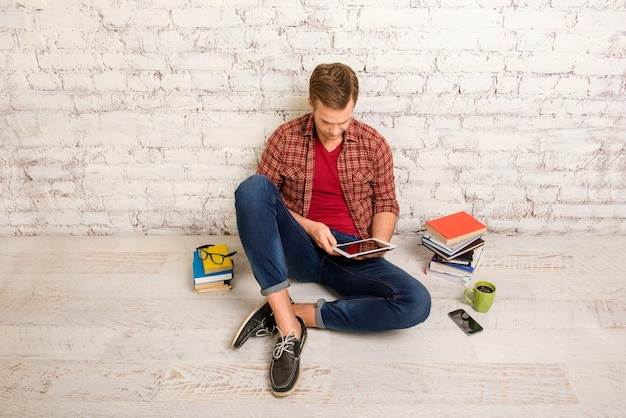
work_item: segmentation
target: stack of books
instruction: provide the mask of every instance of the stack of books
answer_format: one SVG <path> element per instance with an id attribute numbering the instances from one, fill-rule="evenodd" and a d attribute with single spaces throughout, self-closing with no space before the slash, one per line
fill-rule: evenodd
<path id="1" fill-rule="evenodd" d="M 423 245 L 434 253 L 425 271 L 426 274 L 467 286 L 471 281 L 478 266 L 483 252 L 484 241 L 482 237 L 488 227 L 464 211 L 459 212 L 426 222 L 425 227 L 426 231 L 421 240 Z"/>
<path id="2" fill-rule="evenodd" d="M 194 292 L 198 293 L 226 291 L 232 289 L 233 269 L 234 264 L 231 258 L 236 252 L 229 253 L 227 246 L 223 244 L 217 245 L 207 245 L 199 247 L 194 251 L 193 258 L 193 278 Z"/>

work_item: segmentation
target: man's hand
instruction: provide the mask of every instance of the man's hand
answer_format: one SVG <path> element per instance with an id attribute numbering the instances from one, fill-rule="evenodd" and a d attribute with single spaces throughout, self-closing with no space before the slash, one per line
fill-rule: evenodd
<path id="1" fill-rule="evenodd" d="M 332 247 L 338 244 L 335 238 L 332 234 L 329 227 L 322 223 L 310 220 L 290 210 L 291 213 L 297 221 L 314 241 L 316 244 L 330 255 L 339 255 Z"/>
<path id="2" fill-rule="evenodd" d="M 331 255 L 339 255 L 332 247 L 338 244 L 327 225 L 323 224 L 323 223 L 311 221 L 310 225 L 305 229 L 310 237 L 314 240 L 317 245 Z"/>

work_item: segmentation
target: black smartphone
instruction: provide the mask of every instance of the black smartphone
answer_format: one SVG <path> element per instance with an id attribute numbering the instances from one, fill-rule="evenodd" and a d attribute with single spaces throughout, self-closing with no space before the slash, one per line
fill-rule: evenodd
<path id="1" fill-rule="evenodd" d="M 448 316 L 468 335 L 472 335 L 479 332 L 483 330 L 480 324 L 479 324 L 466 312 L 462 309 L 458 309 L 449 313 Z"/>

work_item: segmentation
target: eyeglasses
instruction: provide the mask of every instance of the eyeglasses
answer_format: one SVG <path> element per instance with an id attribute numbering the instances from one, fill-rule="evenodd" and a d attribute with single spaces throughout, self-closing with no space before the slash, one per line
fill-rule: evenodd
<path id="1" fill-rule="evenodd" d="M 196 248 L 196 251 L 201 260 L 205 260 L 208 258 L 210 258 L 212 262 L 219 265 L 223 264 L 225 258 L 235 255 L 237 252 L 235 251 L 225 255 L 216 253 L 211 253 L 205 250 L 215 245 L 210 244 L 208 245 L 204 245 Z"/>

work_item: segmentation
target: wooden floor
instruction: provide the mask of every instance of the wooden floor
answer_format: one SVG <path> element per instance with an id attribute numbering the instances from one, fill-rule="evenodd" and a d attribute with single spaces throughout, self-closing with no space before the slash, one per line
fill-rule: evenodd
<path id="1" fill-rule="evenodd" d="M 488 235 L 484 257 L 476 278 L 491 280 L 498 286 L 495 303 L 489 314 L 477 314 L 462 300 L 463 287 L 421 274 L 429 255 L 414 236 L 395 236 L 393 242 L 401 247 L 387 257 L 416 276 L 430 289 L 434 305 L 428 322 L 412 329 L 378 334 L 353 334 L 311 329 L 302 362 L 303 374 L 298 391 L 283 400 L 271 396 L 267 374 L 273 343 L 271 338 L 250 340 L 238 351 L 228 345 L 241 320 L 262 300 L 237 236 L 69 237 L 0 238 L 0 417 L 97 417 L 404 416 L 433 417 L 488 416 L 581 417 L 626 416 L 626 279 L 623 266 L 626 253 L 626 237 L 541 237 Z M 228 294 L 194 294 L 191 285 L 191 253 L 198 244 L 224 242 L 237 251 L 235 288 Z M 469 338 L 451 322 L 446 313 L 460 307 L 468 309 L 486 330 Z M 294 283 L 290 289 L 294 301 L 303 302 L 332 296 L 316 285 Z"/>

